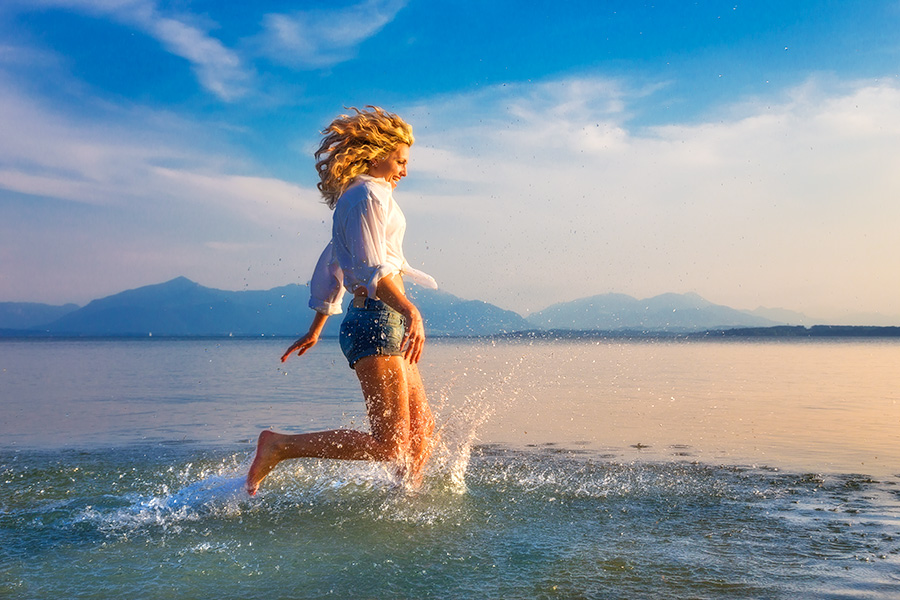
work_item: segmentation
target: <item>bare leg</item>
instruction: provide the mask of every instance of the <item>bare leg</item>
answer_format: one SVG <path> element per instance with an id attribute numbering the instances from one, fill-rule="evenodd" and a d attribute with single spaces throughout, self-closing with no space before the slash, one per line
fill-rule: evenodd
<path id="1" fill-rule="evenodd" d="M 424 475 L 424 467 L 432 452 L 435 442 L 433 438 L 435 426 L 433 415 L 427 401 L 424 386 L 417 365 L 406 362 L 410 418 L 410 461 L 412 482 L 417 485 L 421 482 Z"/>
<path id="2" fill-rule="evenodd" d="M 360 382 L 365 400 L 372 436 L 388 445 L 393 452 L 390 458 L 399 459 L 408 453 L 410 440 L 410 416 L 409 393 L 406 371 L 406 363 L 402 357 L 394 356 L 372 356 L 358 360 L 355 369 Z"/>
<path id="3" fill-rule="evenodd" d="M 252 495 L 256 493 L 260 483 L 277 464 L 283 460 L 303 457 L 354 460 L 393 460 L 399 452 L 389 444 L 381 443 L 369 434 L 354 430 L 336 430 L 294 435 L 280 434 L 269 430 L 259 433 L 256 456 L 248 472 L 246 489 Z"/>
<path id="4" fill-rule="evenodd" d="M 287 435 L 264 430 L 259 437 L 256 455 L 248 472 L 246 488 L 251 495 L 255 494 L 261 482 L 281 460 L 308 457 L 353 460 L 376 460 L 385 461 L 408 458 L 410 439 L 410 407 L 405 364 L 402 357 L 373 356 L 361 359 L 356 366 L 356 372 L 361 384 L 370 422 L 371 434 L 353 430 L 336 430 L 303 434 Z"/>

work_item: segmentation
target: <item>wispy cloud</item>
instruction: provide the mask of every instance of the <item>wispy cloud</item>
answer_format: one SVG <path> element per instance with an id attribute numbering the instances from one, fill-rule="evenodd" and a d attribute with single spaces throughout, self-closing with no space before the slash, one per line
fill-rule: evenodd
<path id="1" fill-rule="evenodd" d="M 138 24 L 159 41 L 173 54 L 183 57 L 190 62 L 201 84 L 207 89 L 223 100 L 231 101 L 241 97 L 247 93 L 249 83 L 252 78 L 252 71 L 244 65 L 237 53 L 227 48 L 218 40 L 212 37 L 208 33 L 175 18 L 164 18 L 150 11 Z"/>
<path id="2" fill-rule="evenodd" d="M 417 138 L 409 178 L 396 193 L 410 221 L 406 247 L 410 261 L 434 274 L 448 291 L 523 312 L 542 309 L 550 303 L 612 290 L 644 297 L 667 291 L 695 291 L 714 301 L 752 309 L 757 304 L 781 306 L 824 317 L 840 306 L 895 313 L 896 291 L 888 284 L 900 270 L 898 147 L 900 143 L 900 87 L 888 80 L 847 82 L 812 78 L 781 95 L 716 108 L 716 116 L 652 127 L 639 127 L 641 107 L 657 105 L 662 82 L 641 87 L 626 77 L 576 76 L 501 85 L 417 100 L 394 108 L 413 123 Z M 278 285 L 304 279 L 329 231 L 315 190 L 263 175 L 259 165 L 238 163 L 203 119 L 180 118 L 137 107 L 93 104 L 88 116 L 34 95 L 0 72 L 0 183 L 7 219 L 0 219 L 0 283 L 12 290 L 22 282 L 47 279 L 47 289 L 81 285 L 78 264 L 95 263 L 108 275 L 105 288 L 91 285 L 90 295 L 183 274 L 223 287 Z M 146 32 L 168 51 L 189 60 L 205 88 L 225 100 L 238 98 L 255 81 L 245 59 L 212 36 L 213 25 L 145 0 L 33 0 L 39 4 L 89 12 Z M 259 42 L 271 58 L 297 68 L 322 68 L 353 57 L 363 42 L 384 29 L 404 6 L 402 2 L 368 0 L 349 9 L 267 15 Z M 0 59 L 12 73 L 51 56 L 13 45 L 0 45 Z M 289 255 L 290 274 L 285 266 L 258 268 Z"/>
<path id="3" fill-rule="evenodd" d="M 130 118 L 118 117 L 124 124 L 89 118 L 77 118 L 62 114 L 16 88 L 15 84 L 0 75 L 4 94 L 0 96 L 0 127 L 5 133 L 4 142 L 0 147 L 0 188 L 22 194 L 96 206 L 123 206 L 152 198 L 177 198 L 184 201 L 215 204 L 219 210 L 232 211 L 245 219 L 278 221 L 289 214 L 307 218 L 314 210 L 304 211 L 305 203 L 295 206 L 296 197 L 308 194 L 315 198 L 316 194 L 280 180 L 239 174 L 248 167 L 228 156 L 227 147 L 220 153 L 202 147 L 196 138 L 212 139 L 202 126 L 169 116 L 159 118 L 145 109 L 136 109 Z"/>
<path id="4" fill-rule="evenodd" d="M 63 9 L 107 18 L 122 25 L 136 29 L 157 40 L 166 51 L 187 60 L 203 88 L 227 103 L 240 100 L 253 92 L 257 79 L 252 63 L 256 52 L 277 63 L 299 69 L 316 69 L 329 67 L 355 57 L 359 45 L 382 30 L 406 4 L 406 0 L 366 0 L 350 7 L 265 14 L 262 20 L 262 31 L 239 48 L 230 48 L 213 35 L 214 24 L 195 15 L 161 8 L 157 0 L 11 0 L 13 4 L 5 8 L 22 12 L 50 8 Z"/>
<path id="5" fill-rule="evenodd" d="M 405 6 L 407 0 L 366 0 L 360 4 L 340 9 L 299 11 L 287 14 L 282 13 L 265 15 L 263 23 L 264 30 L 260 38 L 263 51 L 269 58 L 281 64 L 304 69 L 314 69 L 331 66 L 354 57 L 359 45 L 376 34 L 395 18 L 396 14 Z"/>
<path id="6" fill-rule="evenodd" d="M 229 149 L 201 125 L 140 109 L 111 123 L 91 117 L 80 118 L 60 113 L 0 76 L 0 130 L 5 134 L 0 149 L 0 253 L 0 298 L 56 301 L 50 295 L 68 292 L 61 300 L 84 301 L 101 294 L 186 274 L 207 284 L 236 289 L 244 283 L 259 288 L 306 280 L 308 265 L 303 260 L 274 264 L 278 257 L 296 253 L 311 257 L 322 248 L 327 231 L 316 234 L 328 212 L 320 203 L 317 191 L 278 179 L 253 174 L 254 168 L 230 157 Z M 45 290 L 49 297 L 17 297 L 19 290 Z M 84 277 L 84 265 L 90 265 L 91 275 Z"/>
<path id="7" fill-rule="evenodd" d="M 720 302 L 748 308 L 776 304 L 821 315 L 867 298 L 889 311 L 897 293 L 883 285 L 889 273 L 900 272 L 900 240 L 893 231 L 900 220 L 900 169 L 893 149 L 900 143 L 900 88 L 889 82 L 861 82 L 831 86 L 813 79 L 775 100 L 741 103 L 714 120 L 643 129 L 632 126 L 631 108 L 645 91 L 630 89 L 620 82 L 586 77 L 494 88 L 407 109 L 418 133 L 411 166 L 413 185 L 397 194 L 412 197 L 410 238 L 434 272 L 452 274 L 445 284 L 466 297 L 484 297 L 486 289 L 499 290 L 489 301 L 534 311 L 561 297 L 570 299 L 611 290 L 647 297 L 665 291 L 694 291 Z M 472 236 L 451 253 L 441 251 L 449 223 Z M 478 273 L 461 274 L 454 264 L 480 264 Z M 445 181 L 432 189 L 429 180 Z"/>
<path id="8" fill-rule="evenodd" d="M 20 11 L 42 8 L 59 8 L 107 17 L 123 25 L 135 28 L 157 40 L 167 51 L 188 61 L 202 86 L 222 100 L 233 101 L 245 95 L 253 78 L 253 71 L 236 51 L 228 48 L 207 30 L 196 23 L 200 20 L 188 15 L 161 11 L 153 0 L 34 0 L 27 2 L 17 2 Z"/>

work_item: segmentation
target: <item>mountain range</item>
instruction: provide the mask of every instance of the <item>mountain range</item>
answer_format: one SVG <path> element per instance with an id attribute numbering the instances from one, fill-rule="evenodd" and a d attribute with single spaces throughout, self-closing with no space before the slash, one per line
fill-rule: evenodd
<path id="1" fill-rule="evenodd" d="M 622 330 L 672 332 L 692 332 L 700 330 L 725 329 L 740 327 L 764 327 L 787 323 L 708 302 L 697 294 L 677 294 L 669 293 L 642 300 L 621 294 L 605 294 L 553 305 L 528 317 L 528 321 L 537 329 L 570 330 Z"/>
<path id="2" fill-rule="evenodd" d="M 224 291 L 206 287 L 182 277 L 167 282 L 126 291 L 93 301 L 81 308 L 73 304 L 61 306 L 26 303 L 0 303 L 0 336 L 40 335 L 71 336 L 295 336 L 304 332 L 311 318 L 311 311 L 307 308 L 308 290 L 306 286 L 294 284 L 263 291 Z M 554 305 L 526 317 L 479 300 L 465 300 L 446 292 L 413 287 L 409 292 L 424 316 L 428 333 L 437 336 L 478 336 L 540 331 L 566 331 L 656 333 L 682 333 L 739 328 L 753 328 L 803 324 L 803 314 L 773 311 L 757 314 L 714 304 L 695 294 L 666 294 L 641 300 L 623 294 L 605 294 Z M 337 335 L 340 317 L 329 320 L 323 335 Z"/>

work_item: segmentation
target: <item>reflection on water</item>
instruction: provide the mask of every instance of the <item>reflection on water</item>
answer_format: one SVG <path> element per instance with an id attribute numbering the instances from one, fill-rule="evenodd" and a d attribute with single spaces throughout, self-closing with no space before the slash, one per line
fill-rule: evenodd
<path id="1" fill-rule="evenodd" d="M 894 442 L 900 421 L 900 343 L 895 341 L 683 342 L 620 341 L 504 342 L 436 340 L 429 345 L 421 368 L 439 419 L 445 424 L 461 419 L 474 425 L 469 429 L 478 441 L 519 447 L 551 445 L 561 448 L 598 450 L 624 460 L 639 458 L 767 465 L 799 471 L 859 473 L 881 476 L 900 472 L 900 447 Z M 5 341 L 0 344 L 0 382 L 4 405 L 0 426 L 0 444 L 7 447 L 110 446 L 151 441 L 236 443 L 252 441 L 260 428 L 271 427 L 290 432 L 345 426 L 365 427 L 365 414 L 355 376 L 345 363 L 334 340 L 324 340 L 312 353 L 282 365 L 278 360 L 286 340 L 129 340 L 121 341 Z"/>
<path id="2" fill-rule="evenodd" d="M 448 402 L 488 388 L 502 373 L 516 371 L 502 398 L 497 398 L 497 413 L 480 432 L 480 440 L 521 446 L 550 444 L 565 448 L 605 449 L 623 458 L 681 458 L 730 463 L 766 464 L 799 471 L 865 473 L 879 476 L 900 473 L 900 446 L 896 442 L 900 412 L 900 343 L 892 341 L 764 342 L 674 342 L 568 341 L 486 345 L 433 345 L 429 357 L 436 368 L 426 371 L 432 381 L 446 381 Z"/>
<path id="3" fill-rule="evenodd" d="M 0 566 L 0 597 L 395 598 L 757 598 L 893 600 L 900 590 L 900 482 L 892 433 L 896 430 L 899 344 L 859 342 L 821 343 L 544 342 L 534 343 L 432 342 L 423 369 L 443 435 L 421 490 L 407 490 L 381 464 L 307 460 L 282 462 L 252 499 L 241 490 L 257 429 L 270 425 L 288 431 L 366 424 L 357 382 L 332 341 L 284 367 L 277 361 L 286 341 L 160 341 L 0 342 Z"/>

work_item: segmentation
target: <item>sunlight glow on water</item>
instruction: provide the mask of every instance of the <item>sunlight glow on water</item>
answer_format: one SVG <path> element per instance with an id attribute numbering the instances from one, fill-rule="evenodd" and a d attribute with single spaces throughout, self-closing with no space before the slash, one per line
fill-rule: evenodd
<path id="1" fill-rule="evenodd" d="M 729 463 L 761 464 L 801 471 L 851 473 L 885 476 L 900 473 L 900 446 L 895 442 L 900 423 L 900 343 L 860 341 L 814 342 L 612 342 L 543 342 L 532 345 L 500 344 L 488 349 L 472 345 L 467 353 L 455 347 L 431 349 L 434 365 L 472 366 L 450 384 L 450 395 L 465 396 L 499 378 L 503 368 L 516 369 L 516 375 L 505 389 L 515 399 L 497 402 L 496 414 L 479 433 L 480 440 L 518 446 L 552 444 L 609 451 L 620 457 L 666 459 L 674 457 Z"/>
<path id="2" fill-rule="evenodd" d="M 326 344 L 307 360 L 279 365 L 281 341 L 27 342 L 0 344 L 0 382 L 4 396 L 0 460 L 0 596 L 23 598 L 69 597 L 424 598 L 895 598 L 900 592 L 900 484 L 891 433 L 896 431 L 897 345 L 864 343 L 812 344 L 579 343 L 501 344 L 444 341 L 431 344 L 423 370 L 443 436 L 422 490 L 404 489 L 381 464 L 302 460 L 280 464 L 253 499 L 240 489 L 258 429 L 270 425 L 286 431 L 365 424 L 354 376 Z"/>

